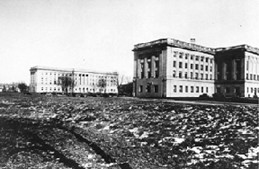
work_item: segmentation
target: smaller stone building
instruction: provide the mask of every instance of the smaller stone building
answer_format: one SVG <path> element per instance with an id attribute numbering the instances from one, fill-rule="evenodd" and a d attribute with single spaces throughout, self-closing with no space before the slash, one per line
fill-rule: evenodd
<path id="1" fill-rule="evenodd" d="M 63 93 L 64 91 L 61 86 L 59 82 L 59 77 L 63 77 L 67 76 L 73 79 L 74 83 L 73 88 L 71 87 L 68 88 L 68 92 L 79 93 L 77 94 L 98 93 L 106 93 L 117 94 L 118 92 L 117 86 L 118 80 L 118 73 L 116 72 L 108 73 L 110 72 L 99 72 L 89 71 L 81 69 L 71 69 L 53 68 L 47 67 L 35 66 L 30 69 L 30 92 L 43 93 Z M 98 84 L 101 78 L 105 83 L 105 87 L 100 87 Z"/>

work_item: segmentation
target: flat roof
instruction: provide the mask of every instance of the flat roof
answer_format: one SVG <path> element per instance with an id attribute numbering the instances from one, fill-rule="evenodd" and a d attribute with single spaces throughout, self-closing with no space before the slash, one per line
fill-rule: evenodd
<path id="1" fill-rule="evenodd" d="M 207 47 L 199 45 L 193 43 L 189 43 L 182 41 L 170 38 L 163 38 L 165 39 L 160 39 L 144 43 L 141 43 L 134 45 L 134 47 L 133 51 L 137 51 L 142 49 L 151 48 L 157 46 L 162 46 L 162 45 L 175 47 L 195 51 L 211 54 L 214 54 L 218 52 L 222 52 L 239 49 L 243 49 L 246 51 L 259 55 L 259 48 L 253 47 L 246 44 L 233 46 L 229 47 L 223 47 L 215 48 Z"/>
<path id="2" fill-rule="evenodd" d="M 97 74 L 103 74 L 118 75 L 118 72 L 100 72 L 89 70 L 84 69 L 72 68 L 61 68 L 53 67 L 37 66 L 33 66 L 35 67 L 31 67 L 30 70 L 30 71 L 35 70 L 44 70 L 55 71 L 70 72 L 72 73 L 73 71 L 76 72 L 90 73 Z"/>
<path id="3" fill-rule="evenodd" d="M 259 48 L 253 47 L 246 44 L 242 44 L 244 45 L 240 45 L 228 47 L 215 48 L 215 51 L 218 52 L 222 52 L 234 50 L 243 49 L 246 51 L 259 55 Z"/>
<path id="4" fill-rule="evenodd" d="M 215 54 L 215 50 L 212 48 L 199 45 L 193 43 L 189 43 L 182 41 L 170 38 L 165 38 L 167 39 L 160 39 L 153 41 L 145 43 L 141 43 L 134 45 L 134 47 L 133 51 L 136 51 L 141 49 L 148 48 L 155 46 L 163 45 L 175 47 L 180 48 L 187 49 L 189 50 L 201 52 L 211 54 Z"/>

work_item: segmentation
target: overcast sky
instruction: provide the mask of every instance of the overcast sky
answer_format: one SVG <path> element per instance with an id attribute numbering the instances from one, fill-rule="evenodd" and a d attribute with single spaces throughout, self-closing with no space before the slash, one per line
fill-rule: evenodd
<path id="1" fill-rule="evenodd" d="M 209 47 L 217 47 L 247 44 L 255 47 L 259 47 L 259 0 L 0 0 L 0 83 L 23 82 L 29 83 L 29 68 L 37 65 L 42 66 L 68 68 L 80 68 L 98 71 L 116 71 L 129 76 L 133 76 L 133 45 L 139 43 L 146 42 L 162 38 L 173 38 L 188 42 L 192 38 L 196 38 L 196 43 L 202 45 Z"/>

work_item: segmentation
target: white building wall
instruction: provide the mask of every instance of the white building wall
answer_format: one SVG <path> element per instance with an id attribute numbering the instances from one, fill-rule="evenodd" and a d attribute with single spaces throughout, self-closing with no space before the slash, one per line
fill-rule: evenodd
<path id="1" fill-rule="evenodd" d="M 167 73 L 166 93 L 166 97 L 197 97 L 205 93 L 210 96 L 215 92 L 214 81 L 214 59 L 213 55 L 205 53 L 178 48 L 172 47 L 168 48 L 167 65 Z M 193 87 L 193 92 L 192 90 Z"/>
<path id="2" fill-rule="evenodd" d="M 31 92 L 44 93 L 62 93 L 62 88 L 58 83 L 58 78 L 62 76 L 66 76 L 67 75 L 75 79 L 74 93 L 89 93 L 87 92 L 93 93 L 100 92 L 100 88 L 97 86 L 99 79 L 103 78 L 107 80 L 106 93 L 118 93 L 117 88 L 117 84 L 118 74 L 116 73 L 103 73 L 93 72 L 73 71 L 75 72 L 59 69 L 55 70 L 54 68 L 49 69 L 41 67 L 35 67 L 31 69 L 31 72 L 36 72 L 33 74 L 31 73 L 31 79 L 30 90 Z M 69 88 L 68 92 L 72 92 L 71 88 L 70 90 Z"/>
<path id="3" fill-rule="evenodd" d="M 258 55 L 249 52 L 245 52 L 245 87 L 244 89 L 245 97 L 252 97 L 256 95 L 259 96 L 259 59 Z"/>

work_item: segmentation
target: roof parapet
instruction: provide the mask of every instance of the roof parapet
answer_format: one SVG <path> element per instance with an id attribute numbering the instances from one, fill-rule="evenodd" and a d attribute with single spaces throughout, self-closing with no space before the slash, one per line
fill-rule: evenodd
<path id="1" fill-rule="evenodd" d="M 100 74 L 118 75 L 118 72 L 101 72 L 89 70 L 83 69 L 66 68 L 61 68 L 51 67 L 37 66 L 33 66 L 35 67 L 31 67 L 30 70 L 30 71 L 43 70 L 54 71 L 69 72 L 83 72 L 87 73 Z"/>
<path id="2" fill-rule="evenodd" d="M 240 45 L 228 47 L 216 48 L 215 51 L 218 52 L 222 52 L 226 51 L 239 49 L 243 49 L 249 52 L 259 55 L 259 48 L 253 47 L 246 44 L 242 44 L 244 45 Z"/>
<path id="3" fill-rule="evenodd" d="M 203 52 L 205 53 L 214 54 L 215 52 L 216 51 L 212 48 L 206 47 L 199 45 L 191 43 L 189 43 L 174 39 L 170 38 L 166 38 L 168 39 L 161 39 L 145 43 L 142 43 L 134 45 L 134 47 L 133 51 L 136 50 L 142 49 L 143 48 L 152 47 L 158 45 L 166 45 L 181 48 L 187 49 L 195 51 Z"/>

